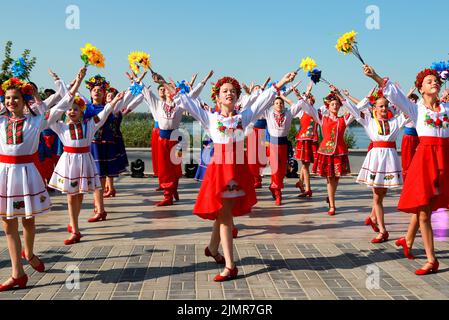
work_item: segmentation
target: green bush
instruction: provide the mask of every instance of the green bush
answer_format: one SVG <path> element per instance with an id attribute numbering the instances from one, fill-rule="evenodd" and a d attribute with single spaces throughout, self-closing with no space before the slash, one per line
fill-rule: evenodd
<path id="1" fill-rule="evenodd" d="M 121 129 L 126 147 L 147 147 L 150 145 L 151 137 L 151 132 L 155 123 L 149 114 L 141 113 L 132 113 L 125 116 L 121 125 Z"/>
<path id="2" fill-rule="evenodd" d="M 344 138 L 348 148 L 351 149 L 355 147 L 356 145 L 356 141 L 357 141 L 355 136 L 352 132 L 346 131 Z"/>

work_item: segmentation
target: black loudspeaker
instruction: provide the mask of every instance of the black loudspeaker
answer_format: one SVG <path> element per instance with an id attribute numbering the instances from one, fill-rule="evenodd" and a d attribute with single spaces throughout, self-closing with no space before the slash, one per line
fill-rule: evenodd
<path id="1" fill-rule="evenodd" d="M 294 159 L 290 159 L 287 165 L 287 169 L 286 176 L 288 178 L 298 178 L 298 174 L 297 173 L 299 168 L 298 166 L 298 162 Z"/>
<path id="2" fill-rule="evenodd" d="M 137 161 L 131 162 L 131 177 L 136 178 L 144 178 L 144 174 L 145 166 L 144 162 L 140 159 L 135 160 Z"/>
<path id="3" fill-rule="evenodd" d="M 184 166 L 185 172 L 185 177 L 190 178 L 194 178 L 197 170 L 198 168 L 198 164 L 185 164 L 185 168 Z"/>

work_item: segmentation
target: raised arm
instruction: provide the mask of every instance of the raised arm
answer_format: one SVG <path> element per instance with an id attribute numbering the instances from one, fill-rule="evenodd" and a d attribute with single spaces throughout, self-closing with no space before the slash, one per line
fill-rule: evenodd
<path id="1" fill-rule="evenodd" d="M 149 108 L 149 112 L 152 114 L 153 118 L 157 121 L 157 106 L 160 100 L 159 99 L 150 89 L 149 87 L 144 87 L 142 91 L 143 97 Z"/>
<path id="2" fill-rule="evenodd" d="M 71 88 L 69 92 L 64 96 L 62 100 L 58 102 L 56 106 L 50 109 L 47 119 L 47 126 L 50 126 L 54 122 L 61 118 L 62 114 L 73 104 L 73 100 L 86 74 L 87 68 L 83 66 L 78 73 L 75 83 Z"/>
<path id="3" fill-rule="evenodd" d="M 277 93 L 278 93 L 276 88 L 280 88 L 286 84 L 293 81 L 296 75 L 296 72 L 289 72 L 277 83 L 279 84 L 274 85 L 269 89 L 264 91 L 249 108 L 247 108 L 241 112 L 242 116 L 243 125 L 246 126 L 260 118 L 264 111 L 272 106 L 274 98 L 275 98 Z"/>
<path id="4" fill-rule="evenodd" d="M 93 126 L 95 131 L 96 131 L 103 126 L 106 121 L 113 110 L 115 110 L 116 105 L 123 99 L 125 94 L 124 92 L 119 92 L 114 98 L 111 102 L 106 105 L 100 113 L 89 120 L 89 121 L 93 122 Z"/>
<path id="5" fill-rule="evenodd" d="M 417 122 L 417 105 L 411 102 L 408 98 L 402 91 L 402 90 L 395 85 L 390 81 L 388 79 L 384 79 L 379 76 L 371 66 L 364 65 L 364 71 L 365 75 L 371 78 L 378 83 L 379 87 L 383 89 L 383 94 L 391 103 L 399 108 L 403 112 L 410 117 L 412 121 Z"/>
<path id="6" fill-rule="evenodd" d="M 207 129 L 209 128 L 209 117 L 210 113 L 202 108 L 197 99 L 194 99 L 188 95 L 179 93 L 174 97 L 174 103 L 179 107 L 185 110 L 191 114 L 197 121 L 199 121 L 204 128 Z"/>
<path id="7" fill-rule="evenodd" d="M 205 86 L 208 80 L 213 76 L 214 72 L 211 70 L 207 76 L 197 85 L 190 91 L 189 96 L 193 98 L 194 99 L 198 98 Z"/>

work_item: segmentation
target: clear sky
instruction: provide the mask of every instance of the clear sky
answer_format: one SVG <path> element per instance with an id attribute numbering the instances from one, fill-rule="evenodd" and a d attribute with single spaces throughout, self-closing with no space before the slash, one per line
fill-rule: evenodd
<path id="1" fill-rule="evenodd" d="M 102 50 L 106 58 L 106 69 L 89 68 L 88 76 L 100 73 L 107 77 L 113 86 L 123 90 L 129 84 L 123 74 L 128 67 L 127 56 L 130 51 L 140 50 L 150 53 L 153 70 L 176 80 L 188 79 L 197 71 L 202 79 L 211 68 L 216 72 L 212 80 L 225 75 L 235 76 L 239 81 L 249 83 L 253 81 L 260 83 L 268 76 L 278 80 L 284 73 L 297 68 L 302 57 L 311 56 L 316 60 L 326 79 L 343 88 L 347 88 L 356 96 L 364 96 L 374 84 L 361 73 L 361 63 L 353 56 L 344 56 L 335 50 L 336 41 L 341 34 L 353 29 L 358 32 L 359 49 L 366 62 L 373 65 L 381 76 L 388 75 L 406 90 L 412 85 L 415 75 L 421 68 L 430 66 L 433 61 L 449 60 L 447 39 L 449 25 L 445 16 L 449 10 L 449 2 L 442 0 L 411 1 L 399 0 L 348 0 L 342 1 L 320 0 L 311 1 L 293 0 L 224 0 L 220 1 L 200 0 L 181 1 L 147 0 L 118 1 L 94 0 L 22 0 L 19 7 L 17 2 L 9 1 L 2 3 L 0 21 L 2 28 L 0 35 L 0 53 L 2 57 L 4 44 L 8 39 L 14 42 L 13 56 L 17 56 L 27 47 L 39 59 L 31 77 L 40 87 L 52 87 L 52 82 L 46 72 L 49 66 L 64 79 L 69 81 L 81 66 L 80 49 L 86 42 L 90 42 Z M 70 5 L 77 5 L 80 11 L 80 30 L 70 30 L 66 28 L 66 8 Z M 380 29 L 369 30 L 366 26 L 366 20 L 371 16 L 364 11 L 371 5 L 378 6 L 380 15 Z M 328 89 L 320 83 L 313 92 L 321 99 Z M 302 89 L 306 86 L 305 74 L 301 73 L 298 79 L 303 79 Z M 210 85 L 203 93 L 203 97 L 208 101 Z M 143 104 L 138 110 L 147 110 Z"/>

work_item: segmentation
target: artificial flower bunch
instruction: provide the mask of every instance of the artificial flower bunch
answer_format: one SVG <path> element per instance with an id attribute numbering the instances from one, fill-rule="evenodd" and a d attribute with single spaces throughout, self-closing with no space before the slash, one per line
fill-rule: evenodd
<path id="1" fill-rule="evenodd" d="M 15 77 L 20 79 L 24 79 L 28 66 L 24 58 L 22 57 L 21 56 L 18 60 L 14 61 L 11 67 L 11 72 L 14 76 Z"/>
<path id="2" fill-rule="evenodd" d="M 305 57 L 307 58 L 303 58 L 301 61 L 299 69 L 297 70 L 298 72 L 300 68 L 301 69 L 305 72 L 309 72 L 313 70 L 317 65 L 315 61 L 315 60 L 310 57 Z"/>
<path id="3" fill-rule="evenodd" d="M 93 65 L 99 68 L 104 68 L 105 66 L 105 59 L 103 55 L 100 50 L 88 42 L 84 47 L 80 49 L 82 53 L 81 58 L 85 64 L 86 68 L 89 65 Z"/>
<path id="4" fill-rule="evenodd" d="M 137 52 L 132 52 L 128 55 L 128 59 L 131 70 L 137 75 L 140 71 L 140 68 L 143 68 L 145 72 L 146 71 L 150 68 L 151 65 L 150 58 L 149 54 L 144 52 L 139 52 L 135 51 Z"/>
<path id="5" fill-rule="evenodd" d="M 336 47 L 337 50 L 345 54 L 353 54 L 363 63 L 361 64 L 365 64 L 365 63 L 359 52 L 358 45 L 357 47 L 356 37 L 357 33 L 353 30 L 350 32 L 348 32 L 344 34 L 338 39 Z"/>
<path id="6" fill-rule="evenodd" d="M 327 80 L 322 77 L 322 71 L 316 68 L 317 64 L 314 59 L 313 59 L 309 57 L 305 57 L 307 58 L 303 58 L 300 65 L 300 69 L 301 69 L 305 72 L 307 72 L 307 76 L 316 84 L 321 81 L 326 82 L 324 83 L 330 84 Z"/>
<path id="7" fill-rule="evenodd" d="M 25 101 L 29 101 L 33 99 L 33 94 L 34 90 L 32 86 L 28 83 L 21 80 L 17 78 L 10 78 L 10 79 L 6 81 L 1 85 L 0 92 L 0 101 L 4 102 L 6 91 L 13 89 L 17 89 L 20 90 L 21 94 L 22 94 Z"/>
<path id="8" fill-rule="evenodd" d="M 374 106 L 377 100 L 383 97 L 384 97 L 382 89 L 377 89 L 379 90 L 374 91 L 368 99 L 371 106 Z"/>
<path id="9" fill-rule="evenodd" d="M 432 63 L 431 68 L 431 69 L 436 70 L 439 74 L 442 80 L 447 81 L 449 77 L 449 61 L 445 62 L 443 61 L 439 61 L 441 62 L 436 62 Z"/>

